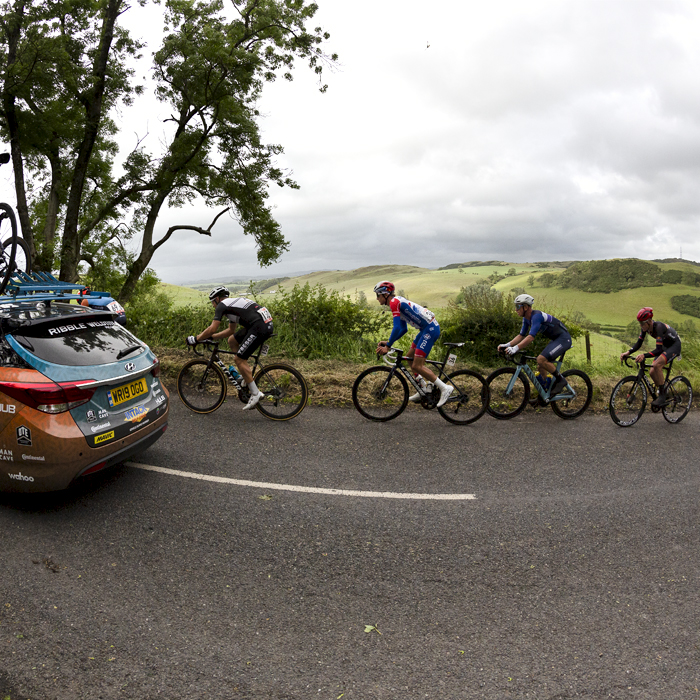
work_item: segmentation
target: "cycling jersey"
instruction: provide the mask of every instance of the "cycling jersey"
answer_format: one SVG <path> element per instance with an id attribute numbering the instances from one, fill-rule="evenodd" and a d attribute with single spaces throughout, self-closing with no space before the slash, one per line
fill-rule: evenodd
<path id="1" fill-rule="evenodd" d="M 214 320 L 221 321 L 223 316 L 226 316 L 230 323 L 239 324 L 246 328 L 249 328 L 258 322 L 269 323 L 273 320 L 269 311 L 264 307 L 259 306 L 256 302 L 242 297 L 236 298 L 225 298 L 218 304 L 215 310 Z"/>
<path id="2" fill-rule="evenodd" d="M 538 310 L 533 310 L 530 319 L 523 317 L 520 335 L 524 337 L 528 335 L 535 336 L 540 332 L 547 338 L 551 340 L 558 338 L 565 332 L 568 336 L 568 331 L 562 322 L 551 315 Z"/>
<path id="3" fill-rule="evenodd" d="M 439 327 L 435 319 L 435 315 L 431 311 L 400 296 L 395 296 L 389 301 L 389 306 L 392 312 L 393 318 L 393 329 L 387 345 L 390 346 L 406 333 L 408 324 L 421 331 L 426 330 L 429 326 L 434 325 Z"/>
<path id="4" fill-rule="evenodd" d="M 656 339 L 656 347 L 650 352 L 644 354 L 649 357 L 657 357 L 663 353 L 669 361 L 680 354 L 680 339 L 676 331 L 670 326 L 661 322 L 654 321 L 648 333 L 650 336 Z M 640 348 L 647 334 L 646 330 L 641 332 L 636 344 L 630 350 L 630 355 Z"/>

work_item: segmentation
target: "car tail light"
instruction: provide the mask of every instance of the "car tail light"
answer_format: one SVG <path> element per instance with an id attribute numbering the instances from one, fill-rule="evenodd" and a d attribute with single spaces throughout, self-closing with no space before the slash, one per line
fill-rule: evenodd
<path id="1" fill-rule="evenodd" d="M 13 382 L 0 382 L 0 392 L 5 394 L 30 407 L 49 414 L 55 414 L 64 412 L 88 402 L 93 396 L 95 389 L 90 387 L 93 382 L 85 383 L 71 382 L 57 383 L 53 382 L 37 383 Z"/>
<path id="2" fill-rule="evenodd" d="M 151 372 L 151 373 L 154 377 L 158 377 L 160 373 L 160 363 L 159 361 L 156 357 L 153 361 L 153 366 Z"/>

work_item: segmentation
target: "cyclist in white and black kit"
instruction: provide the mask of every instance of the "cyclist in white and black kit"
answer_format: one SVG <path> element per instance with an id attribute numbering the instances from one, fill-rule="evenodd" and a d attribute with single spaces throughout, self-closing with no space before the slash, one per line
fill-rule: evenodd
<path id="1" fill-rule="evenodd" d="M 269 311 L 252 300 L 242 297 L 230 298 L 230 291 L 224 286 L 217 286 L 210 292 L 209 297 L 215 309 L 214 319 L 209 327 L 196 336 L 188 336 L 187 343 L 192 346 L 206 339 L 218 340 L 226 338 L 231 349 L 235 352 L 234 361 L 250 391 L 251 397 L 243 410 L 248 410 L 254 407 L 264 395 L 258 388 L 253 380 L 252 371 L 247 360 L 273 333 L 272 317 Z M 224 331 L 217 331 L 224 316 L 228 319 L 229 325 Z M 239 324 L 241 329 L 236 330 Z"/>

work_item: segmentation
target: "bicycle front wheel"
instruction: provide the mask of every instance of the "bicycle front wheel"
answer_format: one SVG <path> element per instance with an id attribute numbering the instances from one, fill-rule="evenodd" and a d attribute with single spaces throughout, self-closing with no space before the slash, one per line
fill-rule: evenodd
<path id="1" fill-rule="evenodd" d="M 4 241 L 0 246 L 0 295 L 4 292 L 10 277 L 14 269 L 14 264 L 18 238 L 16 218 L 13 210 L 8 204 L 0 203 L 0 241 Z"/>
<path id="2" fill-rule="evenodd" d="M 405 378 L 397 372 L 392 373 L 391 368 L 380 366 L 373 366 L 362 372 L 355 381 L 352 390 L 352 397 L 354 405 L 361 415 L 370 420 L 383 422 L 395 418 L 403 412 L 408 402 L 408 388 Z"/>
<path id="3" fill-rule="evenodd" d="M 585 372 L 575 369 L 571 369 L 561 373 L 570 385 L 559 393 L 569 397 L 550 402 L 555 414 L 564 419 L 573 419 L 583 414 L 587 409 L 591 402 L 593 389 L 590 379 Z"/>
<path id="4" fill-rule="evenodd" d="M 636 376 L 629 376 L 622 379 L 613 389 L 610 400 L 609 409 L 612 420 L 619 426 L 628 427 L 636 423 L 642 415 L 645 409 L 647 401 L 647 389 L 643 382 Z"/>
<path id="5" fill-rule="evenodd" d="M 662 412 L 665 419 L 670 423 L 678 423 L 686 416 L 692 403 L 693 393 L 689 380 L 682 376 L 677 376 L 670 382 L 667 396 L 668 404 L 662 407 Z"/>
<path id="6" fill-rule="evenodd" d="M 206 360 L 199 360 L 195 359 L 185 364 L 178 375 L 177 384 L 178 394 L 185 405 L 195 412 L 202 414 L 211 413 L 220 407 L 226 398 L 227 387 L 225 377 L 219 368 L 215 365 L 210 366 Z"/>
<path id="7" fill-rule="evenodd" d="M 510 367 L 505 367 L 496 370 L 490 374 L 486 380 L 489 392 L 488 413 L 498 419 L 508 419 L 519 415 L 527 405 L 530 395 L 530 385 L 520 373 L 514 380 L 516 370 Z"/>
<path id="8" fill-rule="evenodd" d="M 485 413 L 488 405 L 488 397 L 489 393 L 486 381 L 482 375 L 470 370 L 460 370 L 447 377 L 447 383 L 452 385 L 454 389 L 444 406 L 438 407 L 438 411 L 444 419 L 454 424 L 461 425 L 466 425 L 476 421 Z"/>
<path id="9" fill-rule="evenodd" d="M 293 367 L 283 364 L 270 364 L 263 368 L 255 377 L 256 384 L 264 396 L 255 407 L 268 418 L 279 421 L 288 420 L 298 415 L 306 405 L 308 398 L 308 390 L 306 382 L 302 374 Z"/>

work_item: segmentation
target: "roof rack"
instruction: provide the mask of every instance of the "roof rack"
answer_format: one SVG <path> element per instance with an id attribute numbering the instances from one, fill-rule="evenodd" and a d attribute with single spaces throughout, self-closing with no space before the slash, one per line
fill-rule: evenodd
<path id="1" fill-rule="evenodd" d="M 65 301 L 85 299 L 86 286 L 75 283 L 63 282 L 56 279 L 52 274 L 40 271 L 28 273 L 21 271 L 16 271 L 10 279 L 3 294 L 0 298 L 0 304 L 16 303 L 22 301 L 52 301 L 56 300 Z M 90 291 L 88 296 L 97 297 L 103 297 L 112 296 L 107 292 L 98 292 Z M 74 289 L 84 293 L 74 293 Z"/>

